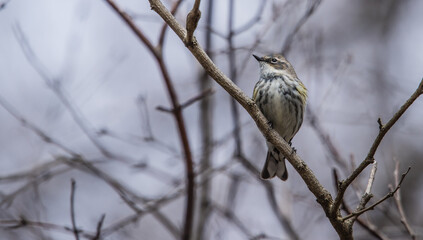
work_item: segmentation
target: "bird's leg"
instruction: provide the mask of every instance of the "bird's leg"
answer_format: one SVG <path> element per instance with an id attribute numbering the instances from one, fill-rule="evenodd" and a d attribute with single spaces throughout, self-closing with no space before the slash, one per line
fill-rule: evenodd
<path id="1" fill-rule="evenodd" d="M 273 129 L 273 123 L 270 121 L 266 122 L 268 123 L 269 127 Z"/>
<path id="2" fill-rule="evenodd" d="M 290 147 L 291 145 L 292 149 L 291 155 L 295 153 L 296 153 L 296 151 L 295 147 L 292 147 L 292 141 L 289 141 L 288 143 Z"/>

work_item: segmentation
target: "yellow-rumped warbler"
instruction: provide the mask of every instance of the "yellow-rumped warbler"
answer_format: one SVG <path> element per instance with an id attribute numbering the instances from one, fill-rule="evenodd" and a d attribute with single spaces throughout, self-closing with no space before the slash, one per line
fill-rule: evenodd
<path id="1" fill-rule="evenodd" d="M 253 94 L 253 99 L 272 127 L 290 144 L 292 139 L 299 129 L 302 124 L 307 97 L 307 89 L 298 78 L 292 65 L 281 55 L 274 54 L 268 56 L 260 57 L 253 55 L 259 62 L 260 66 L 260 78 L 255 86 Z M 260 175 L 262 179 L 268 179 L 272 178 L 276 175 L 283 181 L 287 180 L 288 176 L 285 164 L 285 158 L 271 143 L 267 142 L 268 150 L 265 164 Z"/>

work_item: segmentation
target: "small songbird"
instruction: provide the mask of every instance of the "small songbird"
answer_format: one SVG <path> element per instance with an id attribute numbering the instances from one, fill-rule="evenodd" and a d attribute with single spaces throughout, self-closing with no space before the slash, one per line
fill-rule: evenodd
<path id="1" fill-rule="evenodd" d="M 260 79 L 256 84 L 253 93 L 253 99 L 256 103 L 263 114 L 267 119 L 271 127 L 277 131 L 284 140 L 291 144 L 291 140 L 298 131 L 302 124 L 307 98 L 307 89 L 298 78 L 294 69 L 290 63 L 282 55 L 276 54 L 260 57 L 253 55 L 259 61 L 260 67 Z M 285 164 L 285 157 L 271 143 L 267 142 L 268 150 L 265 164 L 260 175 L 262 179 L 271 179 L 276 175 L 283 181 L 287 180 L 288 176 L 287 170 Z"/>

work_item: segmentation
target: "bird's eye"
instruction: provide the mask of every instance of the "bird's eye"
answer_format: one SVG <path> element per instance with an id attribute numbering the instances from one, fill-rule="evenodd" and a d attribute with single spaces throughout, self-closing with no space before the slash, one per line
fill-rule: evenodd
<path id="1" fill-rule="evenodd" d="M 277 59 L 276 58 L 272 58 L 271 61 L 271 63 L 277 63 Z"/>

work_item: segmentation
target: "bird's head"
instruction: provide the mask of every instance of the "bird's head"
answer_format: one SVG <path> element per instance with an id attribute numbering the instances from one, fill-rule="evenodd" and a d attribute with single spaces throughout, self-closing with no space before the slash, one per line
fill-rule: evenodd
<path id="1" fill-rule="evenodd" d="M 259 60 L 261 75 L 288 75 L 297 78 L 297 76 L 294 69 L 290 63 L 290 62 L 285 59 L 286 58 L 279 54 L 266 55 L 268 56 L 259 57 L 253 54 L 254 57 L 258 62 Z"/>

